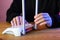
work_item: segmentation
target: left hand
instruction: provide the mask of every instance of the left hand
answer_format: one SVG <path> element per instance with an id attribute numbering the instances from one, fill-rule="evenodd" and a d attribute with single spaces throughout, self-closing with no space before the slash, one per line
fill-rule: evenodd
<path id="1" fill-rule="evenodd" d="M 35 21 L 34 19 L 35 24 L 37 24 L 41 26 L 42 25 L 47 24 L 47 26 L 51 27 L 52 25 L 52 20 L 48 13 L 41 13 L 39 14 L 34 16 Z"/>

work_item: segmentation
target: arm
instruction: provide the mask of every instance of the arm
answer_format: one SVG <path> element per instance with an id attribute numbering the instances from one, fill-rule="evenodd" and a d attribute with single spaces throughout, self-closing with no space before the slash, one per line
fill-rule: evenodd
<path id="1" fill-rule="evenodd" d="M 21 7 L 22 9 L 21 0 L 14 0 L 10 7 L 7 11 L 6 17 L 7 15 L 6 21 L 9 22 L 14 18 L 14 17 L 19 16 L 22 11 Z"/>
<path id="2" fill-rule="evenodd" d="M 52 27 L 55 28 L 60 27 L 60 14 L 59 16 L 60 8 L 60 0 L 58 1 L 57 2 L 56 9 L 54 15 L 55 16 L 51 16 L 53 20 L 53 24 Z"/>
<path id="3" fill-rule="evenodd" d="M 60 0 L 58 1 L 58 5 L 59 11 L 60 13 Z"/>
<path id="4" fill-rule="evenodd" d="M 58 0 L 57 4 L 58 12 L 56 16 L 57 22 L 58 23 L 57 26 L 60 27 L 60 0 Z"/>

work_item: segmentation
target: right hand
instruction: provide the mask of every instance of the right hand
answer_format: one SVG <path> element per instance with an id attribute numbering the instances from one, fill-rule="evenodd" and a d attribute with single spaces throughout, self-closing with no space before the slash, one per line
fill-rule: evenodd
<path id="1" fill-rule="evenodd" d="M 52 19 L 48 13 L 41 13 L 33 17 L 36 19 L 34 20 L 35 24 L 37 24 L 41 26 L 42 25 L 48 24 L 46 25 L 49 27 L 53 26 L 52 25 Z"/>

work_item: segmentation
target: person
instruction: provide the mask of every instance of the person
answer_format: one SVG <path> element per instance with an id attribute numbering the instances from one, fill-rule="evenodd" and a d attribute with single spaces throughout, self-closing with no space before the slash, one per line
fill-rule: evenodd
<path id="1" fill-rule="evenodd" d="M 26 19 L 26 21 L 30 23 L 30 22 L 35 22 L 35 24 L 37 24 L 37 25 L 43 25 L 46 24 L 46 27 L 48 27 L 48 28 L 56 28 L 56 27 L 60 27 L 60 20 L 59 19 L 60 19 L 59 11 L 60 11 L 60 5 L 59 4 L 60 4 L 60 0 L 39 0 L 39 3 L 38 3 L 38 14 L 37 15 L 35 15 L 35 0 L 25 0 L 25 10 L 27 11 L 25 12 L 26 14 L 25 14 L 25 19 Z M 7 15 L 7 17 L 6 20 L 7 22 L 11 22 L 14 25 L 14 23 L 16 24 L 17 23 L 17 20 L 20 20 L 19 23 L 21 23 L 21 20 L 22 20 L 22 15 L 21 14 L 22 14 L 22 0 L 13 0 L 13 3 L 11 4 L 10 8 L 7 10 L 7 14 L 6 15 Z M 18 18 L 18 19 L 17 18 Z M 20 19 L 19 19 L 20 18 Z"/>

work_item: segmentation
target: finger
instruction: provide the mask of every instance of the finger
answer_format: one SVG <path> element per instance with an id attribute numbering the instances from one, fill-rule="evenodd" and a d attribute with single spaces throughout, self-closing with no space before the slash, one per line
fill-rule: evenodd
<path id="1" fill-rule="evenodd" d="M 33 21 L 35 22 L 41 19 L 43 19 L 43 16 L 41 16 L 37 18 Z"/>
<path id="2" fill-rule="evenodd" d="M 42 13 L 38 14 L 34 16 L 35 19 L 42 15 Z"/>
<path id="3" fill-rule="evenodd" d="M 14 26 L 16 26 L 17 25 L 16 18 L 13 18 Z"/>
<path id="4" fill-rule="evenodd" d="M 44 18 L 49 17 L 50 17 L 48 13 L 42 13 L 42 15 Z"/>
<path id="5" fill-rule="evenodd" d="M 39 14 L 34 16 L 34 18 L 36 18 L 40 16 L 46 17 L 50 15 L 47 13 L 41 13 Z"/>
<path id="6" fill-rule="evenodd" d="M 46 20 L 45 22 L 43 22 L 39 24 L 40 26 L 43 25 L 47 24 Z"/>
<path id="7" fill-rule="evenodd" d="M 34 23 L 38 24 L 45 21 L 46 20 L 42 19 L 37 21 Z"/>
<path id="8" fill-rule="evenodd" d="M 49 17 L 43 19 L 46 21 L 50 21 L 51 19 L 52 18 L 47 18 Z"/>
<path id="9" fill-rule="evenodd" d="M 44 19 L 46 21 L 51 20 L 51 18 L 46 16 L 46 17 L 41 16 L 37 18 L 33 21 L 35 22 L 39 20 Z"/>
<path id="10" fill-rule="evenodd" d="M 14 23 L 12 19 L 11 24 L 13 27 L 14 25 Z"/>
<path id="11" fill-rule="evenodd" d="M 19 26 L 19 17 L 16 17 L 16 25 Z"/>

